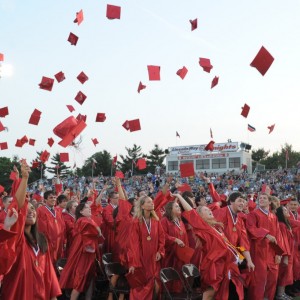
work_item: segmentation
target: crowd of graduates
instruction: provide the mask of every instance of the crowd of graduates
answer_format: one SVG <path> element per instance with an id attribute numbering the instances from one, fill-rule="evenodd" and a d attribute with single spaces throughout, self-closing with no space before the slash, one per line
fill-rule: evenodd
<path id="1" fill-rule="evenodd" d="M 279 199 L 274 191 L 275 184 L 264 184 L 259 194 L 250 190 L 247 194 L 232 190 L 227 185 L 225 194 L 217 190 L 207 174 L 200 174 L 201 180 L 206 185 L 195 192 L 189 183 L 179 183 L 170 176 L 158 184 L 157 189 L 141 190 L 130 198 L 121 178 L 116 177 L 112 179 L 112 186 L 108 187 L 105 182 L 101 190 L 91 187 L 82 195 L 72 195 L 68 186 L 64 189 L 62 183 L 56 182 L 55 186 L 56 190 L 46 190 L 38 200 L 28 189 L 29 168 L 24 159 L 21 163 L 21 177 L 15 167 L 17 175 L 13 183 L 10 195 L 2 195 L 2 209 L 0 213 L 0 252 L 1 300 L 58 299 L 63 294 L 74 300 L 84 295 L 85 299 L 93 299 L 97 270 L 101 267 L 102 257 L 110 253 L 112 262 L 118 262 L 126 271 L 126 276 L 121 280 L 127 280 L 130 287 L 130 299 L 160 299 L 164 294 L 160 273 L 165 268 L 172 268 L 180 274 L 184 265 L 191 262 L 200 272 L 199 296 L 206 300 L 213 299 L 221 300 L 234 299 L 292 299 L 300 290 L 300 210 L 297 198 Z M 167 287 L 172 293 L 180 293 L 184 290 L 180 280 Z M 117 274 L 109 277 L 111 287 L 116 286 L 121 278 Z M 66 262 L 62 269 L 57 268 L 62 258 Z M 114 299 L 111 291 L 106 294 L 109 300 Z M 103 205 L 106 194 L 108 199 L 107 205 Z M 118 299 L 123 299 L 127 295 L 120 294 Z M 207 198 L 208 193 L 212 200 L 209 204 Z"/>

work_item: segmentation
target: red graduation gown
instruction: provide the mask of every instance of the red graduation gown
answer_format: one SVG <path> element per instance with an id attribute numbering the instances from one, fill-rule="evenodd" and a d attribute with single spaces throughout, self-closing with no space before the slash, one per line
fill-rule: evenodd
<path id="1" fill-rule="evenodd" d="M 201 240 L 202 244 L 201 250 L 202 254 L 201 264 L 197 265 L 200 270 L 202 286 L 204 290 L 211 286 L 216 292 L 215 299 L 218 300 L 228 299 L 230 278 L 236 286 L 236 290 L 241 300 L 244 299 L 243 288 L 238 269 L 237 264 L 235 264 L 235 258 L 233 254 L 226 244 L 223 235 L 220 233 L 213 227 L 209 225 L 200 217 L 196 211 L 192 210 L 183 212 L 183 217 L 187 219 L 189 223 L 193 226 L 195 235 Z"/>
<path id="2" fill-rule="evenodd" d="M 292 229 L 294 236 L 295 241 L 294 246 L 294 250 L 293 269 L 293 277 L 295 281 L 298 280 L 300 280 L 300 228 L 295 227 L 294 229 L 292 225 Z M 290 221 L 294 220 L 296 221 L 300 221 L 300 217 L 299 213 L 297 213 L 294 215 L 291 211 L 290 213 Z"/>
<path id="3" fill-rule="evenodd" d="M 0 211 L 0 224 L 4 224 L 4 221 L 7 215 L 7 213 L 4 209 Z"/>
<path id="4" fill-rule="evenodd" d="M 65 240 L 65 224 L 61 213 L 55 210 L 57 216 L 53 216 L 46 206 L 40 206 L 37 210 L 37 222 L 40 233 L 41 232 L 46 236 L 48 243 L 52 262 L 54 263 L 62 256 L 64 240 Z"/>
<path id="5" fill-rule="evenodd" d="M 251 277 L 248 294 L 249 299 L 262 299 L 265 297 L 269 299 L 273 299 L 276 291 L 276 286 L 278 274 L 278 265 L 275 264 L 275 257 L 277 249 L 272 245 L 266 237 L 268 233 L 276 238 L 279 247 L 284 251 L 284 248 L 277 218 L 274 214 L 270 212 L 266 214 L 259 208 L 251 212 L 247 215 L 246 228 L 248 232 L 250 240 L 250 251 L 252 260 L 255 266 L 255 269 Z M 277 254 L 282 254 L 278 252 Z"/>
<path id="6" fill-rule="evenodd" d="M 24 234 L 24 229 L 27 210 L 27 203 L 25 203 L 23 207 L 19 212 L 18 221 L 11 229 L 18 233 L 15 239 L 16 255 L 16 259 L 10 271 L 4 276 L 2 290 L 2 299 L 9 300 L 28 300 L 32 299 L 37 300 L 49 300 L 54 297 L 59 296 L 61 292 L 55 272 L 51 260 L 49 250 L 45 253 L 38 251 L 36 254 L 32 247 L 27 241 Z"/>
<path id="7" fill-rule="evenodd" d="M 66 242 L 65 258 L 66 256 L 66 259 L 69 255 L 71 245 L 74 238 L 74 234 L 75 218 L 66 211 L 65 210 L 62 214 L 63 219 L 65 223 Z"/>
<path id="8" fill-rule="evenodd" d="M 97 228 L 97 224 L 90 218 L 85 217 L 81 217 L 76 221 L 74 229 L 75 235 L 74 239 L 72 243 L 69 256 L 66 265 L 63 270 L 60 277 L 60 284 L 62 289 L 74 289 L 80 292 L 84 292 L 88 288 L 91 281 L 95 277 L 96 267 L 95 260 L 98 255 L 99 259 L 98 244 L 98 240 L 99 234 Z M 87 252 L 87 249 L 92 249 L 93 252 Z"/>
<path id="9" fill-rule="evenodd" d="M 114 244 L 115 242 L 115 234 L 114 225 L 115 225 L 113 217 L 113 213 L 114 207 L 110 204 L 108 204 L 103 210 L 103 216 L 102 233 L 105 239 L 104 244 L 103 250 L 104 252 L 102 253 L 112 253 Z"/>
<path id="10" fill-rule="evenodd" d="M 159 252 L 163 258 L 165 252 L 164 248 L 165 240 L 165 235 L 160 222 L 152 218 L 151 219 L 151 241 L 147 240 L 148 232 L 145 224 L 142 219 L 141 223 L 138 219 L 134 218 L 131 224 L 130 233 L 129 250 L 128 257 L 129 261 L 128 263 L 129 267 L 142 268 L 148 280 L 147 284 L 141 287 L 135 288 L 130 290 L 130 300 L 152 300 L 155 280 L 159 282 L 159 274 L 161 265 L 161 261 L 155 262 L 156 253 Z"/>

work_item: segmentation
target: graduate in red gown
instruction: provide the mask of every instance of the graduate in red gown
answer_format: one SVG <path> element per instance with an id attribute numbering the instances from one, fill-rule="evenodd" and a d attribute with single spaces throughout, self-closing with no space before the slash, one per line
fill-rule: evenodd
<path id="1" fill-rule="evenodd" d="M 62 257 L 64 241 L 65 241 L 65 224 L 61 214 L 55 208 L 56 201 L 56 197 L 53 191 L 47 191 L 44 193 L 45 205 L 41 206 L 37 209 L 37 220 L 39 231 L 43 233 L 46 237 L 48 242 L 50 252 L 52 261 L 54 263 L 60 258 Z"/>
<path id="2" fill-rule="evenodd" d="M 46 238 L 37 231 L 36 212 L 34 206 L 25 200 L 27 184 L 29 173 L 29 168 L 24 160 L 21 166 L 22 178 L 14 199 L 12 206 L 18 209 L 18 221 L 11 227 L 11 231 L 17 232 L 15 239 L 16 259 L 8 273 L 4 277 L 3 281 L 1 299 L 12 300 L 27 300 L 31 299 L 40 300 L 53 300 L 62 293 L 61 292 L 58 282 L 51 260 Z"/>
<path id="3" fill-rule="evenodd" d="M 130 300 L 152 300 L 155 295 L 159 295 L 160 292 L 159 277 L 161 258 L 164 256 L 165 250 L 164 251 L 165 237 L 164 232 L 156 214 L 154 211 L 154 207 L 153 200 L 147 196 L 142 196 L 137 200 L 135 207 L 135 214 L 130 229 L 129 253 L 128 254 L 129 273 L 134 274 L 137 268 L 143 271 L 148 282 L 143 286 L 130 289 Z"/>
<path id="4" fill-rule="evenodd" d="M 62 214 L 66 207 L 68 201 L 69 201 L 67 197 L 65 196 L 67 195 L 62 194 L 60 195 L 55 199 L 57 200 L 57 204 L 55 208 L 60 214 Z"/>
<path id="5" fill-rule="evenodd" d="M 289 220 L 289 213 L 286 207 L 280 206 L 276 211 L 276 215 L 278 219 L 280 228 L 282 235 L 285 248 L 285 253 L 283 253 L 280 265 L 279 264 L 279 269 L 277 293 L 276 299 L 280 300 L 281 299 L 288 299 L 285 293 L 285 286 L 293 284 L 293 267 L 294 245 L 294 237 L 292 232 L 292 228 L 291 224 Z M 300 226 L 300 222 L 299 223 Z"/>
<path id="6" fill-rule="evenodd" d="M 76 221 L 74 229 L 75 235 L 71 247 L 69 256 L 66 264 L 61 273 L 60 280 L 61 289 L 72 289 L 71 300 L 77 300 L 81 292 L 85 292 L 85 300 L 91 300 L 92 298 L 94 279 L 96 275 L 96 258 L 100 258 L 98 247 L 98 239 L 101 234 L 100 228 L 97 225 L 92 219 L 90 206 L 86 202 L 81 202 L 76 209 Z"/>
<path id="7" fill-rule="evenodd" d="M 242 282 L 239 277 L 239 270 L 237 264 L 242 258 L 240 253 L 238 251 L 228 240 L 222 231 L 217 225 L 221 225 L 215 219 L 210 209 L 206 206 L 202 206 L 195 210 L 179 195 L 177 196 L 185 211 L 183 215 L 193 227 L 195 235 L 201 240 L 202 244 L 201 250 L 202 254 L 202 258 L 201 262 L 198 266 L 201 274 L 201 286 L 204 291 L 203 296 L 203 300 L 207 300 L 214 299 L 219 300 L 228 299 L 229 293 L 229 285 L 231 280 L 235 286 L 239 299 L 244 299 L 243 288 Z"/>
<path id="8" fill-rule="evenodd" d="M 173 201 L 168 203 L 165 207 L 165 214 L 161 221 L 161 224 L 165 234 L 165 256 L 162 260 L 162 267 L 171 267 L 177 270 L 180 275 L 182 267 L 185 263 L 177 257 L 176 252 L 176 247 L 189 247 L 189 243 L 187 233 L 185 229 L 185 226 L 181 219 L 181 211 L 180 207 L 176 201 Z M 175 285 L 170 288 L 174 291 L 179 292 L 181 291 L 180 285 Z"/>
<path id="9" fill-rule="evenodd" d="M 262 192 L 259 196 L 259 208 L 256 209 L 248 214 L 247 218 L 246 227 L 250 240 L 250 251 L 253 262 L 255 266 L 255 270 L 252 274 L 249 286 L 248 295 L 249 299 L 273 299 L 275 295 L 278 275 L 278 268 L 280 261 L 280 255 L 284 252 L 284 248 L 278 222 L 276 216 L 270 212 L 270 206 L 271 202 L 268 194 Z"/>
<path id="10" fill-rule="evenodd" d="M 75 212 L 78 205 L 77 201 L 72 200 L 68 202 L 66 206 L 65 211 L 63 211 L 62 216 L 65 223 L 66 241 L 65 257 L 67 258 L 69 256 L 70 248 L 74 238 L 75 215 Z"/>

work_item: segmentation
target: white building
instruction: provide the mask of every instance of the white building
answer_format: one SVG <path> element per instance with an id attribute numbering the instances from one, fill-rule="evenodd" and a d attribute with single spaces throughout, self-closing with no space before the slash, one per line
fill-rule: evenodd
<path id="1" fill-rule="evenodd" d="M 247 150 L 244 143 L 232 142 L 225 143 L 214 143 L 214 151 L 204 151 L 206 144 L 200 145 L 182 146 L 168 147 L 169 153 L 166 157 L 166 173 L 174 173 L 179 172 L 179 165 L 183 163 L 193 162 L 195 172 L 198 173 L 202 172 L 222 174 L 234 170 L 236 174 L 243 172 L 242 165 L 247 165 L 247 171 L 250 175 L 252 172 L 252 161 L 251 154 L 248 150 L 252 149 L 250 145 L 246 145 Z"/>

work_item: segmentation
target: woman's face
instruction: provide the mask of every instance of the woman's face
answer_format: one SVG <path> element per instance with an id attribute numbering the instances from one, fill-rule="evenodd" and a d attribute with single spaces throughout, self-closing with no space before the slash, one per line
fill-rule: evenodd
<path id="1" fill-rule="evenodd" d="M 179 217 L 181 215 L 181 211 L 180 207 L 177 202 L 175 202 L 172 207 L 172 215 L 175 217 Z"/>
<path id="2" fill-rule="evenodd" d="M 81 214 L 86 217 L 91 217 L 91 209 L 89 205 L 87 204 L 86 203 L 84 207 L 80 212 Z"/>
<path id="3" fill-rule="evenodd" d="M 211 210 L 208 207 L 204 206 L 203 206 L 200 211 L 199 213 L 203 220 L 206 220 L 204 221 L 214 219 L 214 217 Z"/>
<path id="4" fill-rule="evenodd" d="M 145 200 L 144 204 L 140 207 L 143 209 L 149 211 L 153 211 L 154 209 L 154 205 L 153 200 L 149 197 L 148 196 Z"/>
<path id="5" fill-rule="evenodd" d="M 289 218 L 289 213 L 286 207 L 281 208 L 283 209 L 283 215 L 288 218 Z"/>
<path id="6" fill-rule="evenodd" d="M 34 225 L 36 222 L 36 211 L 34 207 L 31 203 L 28 203 L 27 213 L 26 218 L 25 225 Z"/>
<path id="7" fill-rule="evenodd" d="M 72 204 L 70 211 L 71 214 L 75 215 L 76 207 L 77 209 L 78 203 L 76 202 Z"/>

